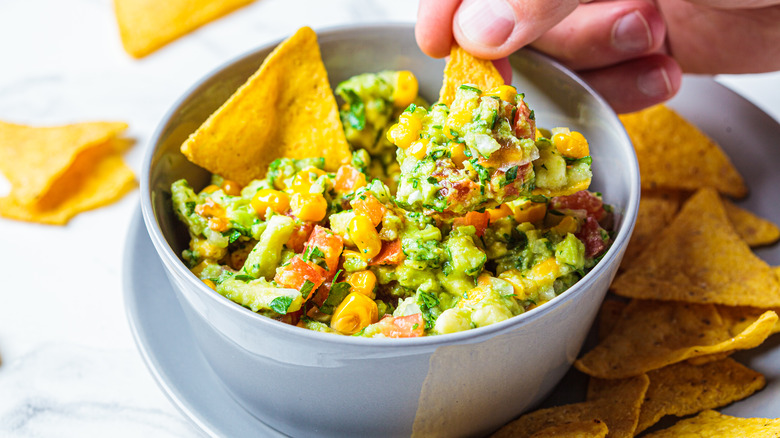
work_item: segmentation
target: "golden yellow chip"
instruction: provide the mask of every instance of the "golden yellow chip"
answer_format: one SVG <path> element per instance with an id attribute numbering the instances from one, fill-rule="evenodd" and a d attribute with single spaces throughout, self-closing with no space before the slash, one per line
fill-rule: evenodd
<path id="1" fill-rule="evenodd" d="M 644 300 L 633 300 L 623 311 L 611 334 L 573 364 L 577 369 L 592 376 L 607 379 L 618 379 L 634 376 L 694 357 L 735 350 L 752 348 L 760 344 L 768 337 L 778 318 L 775 312 L 768 310 L 736 336 L 732 336 L 727 325 L 723 321 L 714 305 Z"/>
<path id="2" fill-rule="evenodd" d="M 730 332 L 733 336 L 741 332 L 747 327 L 755 322 L 767 309 L 757 308 L 745 306 L 728 306 L 718 305 L 716 307 L 724 322 L 729 328 Z M 780 332 L 780 321 L 777 322 L 769 334 L 774 334 Z M 769 309 L 774 311 L 780 315 L 780 307 Z"/>
<path id="3" fill-rule="evenodd" d="M 646 299 L 673 300 L 697 303 L 709 303 L 767 308 L 780 307 L 780 281 L 765 262 L 753 254 L 747 244 L 738 236 L 729 222 L 719 197 L 713 189 L 702 189 L 690 198 L 670 225 L 640 254 L 631 267 L 618 276 L 612 285 L 613 292 L 626 297 Z"/>
<path id="4" fill-rule="evenodd" d="M 650 383 L 642 404 L 638 423 L 635 433 L 638 434 L 653 425 L 666 415 L 685 416 L 697 413 L 703 410 L 717 408 L 747 397 L 765 386 L 766 381 L 763 375 L 744 366 L 729 358 L 697 366 L 683 362 L 647 372 Z M 609 395 L 609 390 L 613 384 L 622 380 L 591 379 L 588 389 L 588 401 Z"/>
<path id="5" fill-rule="evenodd" d="M 118 139 L 86 150 L 78 154 L 70 167 L 55 182 L 48 192 L 36 202 L 32 204 L 20 204 L 14 196 L 15 187 L 10 196 L 0 198 L 0 215 L 7 218 L 25 221 L 56 225 L 66 224 L 76 214 L 103 206 L 114 202 L 136 187 L 134 172 L 124 163 L 120 153 L 127 143 Z"/>
<path id="6" fill-rule="evenodd" d="M 486 91 L 505 84 L 503 78 L 491 61 L 477 58 L 467 52 L 458 46 L 453 46 L 449 59 L 445 67 L 442 87 L 440 91 L 440 95 L 439 102 L 443 103 L 450 106 L 455 96 L 458 87 L 464 84 L 470 84 L 483 91 Z"/>
<path id="7" fill-rule="evenodd" d="M 209 22 L 214 20 L 254 1 L 248 0 L 114 0 L 114 7 L 123 46 L 128 53 L 137 58 L 142 57 Z"/>
<path id="8" fill-rule="evenodd" d="M 749 246 L 753 247 L 767 245 L 777 242 L 780 237 L 780 228 L 775 224 L 763 218 L 757 216 L 751 212 L 741 208 L 724 198 L 723 203 L 728 218 L 733 225 L 737 233 Z"/>
<path id="9" fill-rule="evenodd" d="M 711 410 L 707 410 L 692 418 L 681 420 L 672 427 L 646 435 L 645 438 L 715 437 L 722 438 L 777 438 L 780 434 L 780 419 L 750 418 L 743 418 L 727 416 Z"/>
<path id="10" fill-rule="evenodd" d="M 600 308 L 597 321 L 597 335 L 599 340 L 602 340 L 610 334 L 619 320 L 623 311 L 627 305 L 627 302 L 614 299 L 605 299 Z"/>
<path id="11" fill-rule="evenodd" d="M 34 127 L 2 122 L 0 120 L 0 170 L 13 186 L 14 204 L 26 205 L 33 203 L 47 192 L 55 180 L 68 170 L 79 153 L 91 148 L 100 146 L 126 129 L 128 124 L 117 122 L 91 122 L 52 127 Z"/>
<path id="12" fill-rule="evenodd" d="M 638 112 L 620 116 L 636 150 L 640 168 L 642 188 L 654 189 L 659 188 L 694 190 L 704 187 L 714 187 L 721 193 L 734 197 L 744 197 L 747 193 L 747 187 L 742 177 L 719 146 L 702 132 L 665 105 L 658 105 Z"/>
<path id="13" fill-rule="evenodd" d="M 335 171 L 351 158 L 351 151 L 344 134 L 335 98 L 331 90 L 314 31 L 305 26 L 278 46 L 265 60 L 259 69 L 212 115 L 182 145 L 181 150 L 189 160 L 212 172 L 245 185 L 253 179 L 264 177 L 270 161 L 282 157 L 295 158 L 324 157 L 326 170 Z"/>
<path id="14" fill-rule="evenodd" d="M 606 437 L 608 433 L 608 429 L 606 424 L 599 420 L 592 420 L 590 421 L 577 421 L 548 427 L 533 434 L 530 438 L 602 438 Z"/>
<path id="15" fill-rule="evenodd" d="M 636 224 L 620 268 L 627 269 L 636 258 L 649 243 L 656 239 L 658 235 L 672 220 L 680 207 L 681 197 L 680 192 L 664 191 L 657 191 L 653 192 L 643 192 L 640 200 Z"/>
<path id="16" fill-rule="evenodd" d="M 635 378 L 622 381 L 619 385 L 615 386 L 608 396 L 595 400 L 543 409 L 526 414 L 506 425 L 496 432 L 493 437 L 508 437 L 519 438 L 530 437 L 547 429 L 567 423 L 580 422 L 591 422 L 595 420 L 601 420 L 606 424 L 611 438 L 632 437 L 639 417 L 640 407 L 645 393 L 649 385 L 649 381 L 646 376 L 642 375 Z"/>

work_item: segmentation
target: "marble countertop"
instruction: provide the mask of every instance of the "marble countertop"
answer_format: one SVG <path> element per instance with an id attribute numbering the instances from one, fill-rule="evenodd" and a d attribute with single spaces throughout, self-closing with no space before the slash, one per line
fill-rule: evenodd
<path id="1" fill-rule="evenodd" d="M 130 221 L 140 205 L 137 191 L 113 205 L 78 216 L 63 228 L 0 220 L 0 420 L 0 436 L 19 437 L 77 436 L 158 437 L 198 436 L 200 432 L 168 400 L 155 383 L 135 347 L 125 313 L 121 277 L 125 241 Z M 0 2 L 0 120 L 33 125 L 54 125 L 92 120 L 120 120 L 131 125 L 127 134 L 137 142 L 124 158 L 138 175 L 147 144 L 159 120 L 185 90 L 217 66 L 261 44 L 287 36 L 304 24 L 316 29 L 345 24 L 394 21 L 413 22 L 417 2 L 409 0 L 391 2 L 378 0 L 260 0 L 179 40 L 141 60 L 132 59 L 122 50 L 110 0 L 12 0 Z M 780 121 L 780 72 L 761 75 L 725 76 L 717 78 Z M 0 180 L 0 195 L 8 190 L 7 182 Z"/>

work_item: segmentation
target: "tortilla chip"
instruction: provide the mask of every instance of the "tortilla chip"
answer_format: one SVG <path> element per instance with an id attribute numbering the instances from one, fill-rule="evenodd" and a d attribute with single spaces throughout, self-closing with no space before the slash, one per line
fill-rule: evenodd
<path id="1" fill-rule="evenodd" d="M 780 228 L 775 224 L 767 220 L 757 216 L 751 212 L 741 208 L 726 199 L 722 199 L 728 219 L 734 227 L 737 233 L 749 246 L 754 247 L 768 245 L 777 242 L 780 238 Z"/>
<path id="2" fill-rule="evenodd" d="M 613 330 L 620 318 L 623 311 L 629 302 L 607 298 L 602 304 L 598 316 L 597 336 L 600 341 L 607 337 Z"/>
<path id="3" fill-rule="evenodd" d="M 163 1 L 149 0 L 114 0 L 114 7 L 123 46 L 128 53 L 137 58 L 143 57 L 176 39 L 212 21 L 254 1 L 255 0 L 167 0 Z"/>
<path id="4" fill-rule="evenodd" d="M 212 115 L 182 145 L 181 150 L 189 160 L 212 172 L 245 185 L 253 179 L 263 177 L 271 161 L 281 157 L 296 158 L 325 157 L 325 170 L 334 171 L 351 159 L 351 151 L 344 134 L 335 98 L 331 91 L 314 30 L 304 27 L 279 45 L 265 60 L 259 69 Z"/>
<path id="5" fill-rule="evenodd" d="M 651 371 L 647 375 L 650 382 L 642 404 L 638 423 L 635 433 L 640 433 L 656 423 L 666 415 L 685 416 L 697 413 L 703 410 L 717 408 L 747 397 L 765 386 L 766 381 L 763 375 L 744 366 L 730 358 L 720 360 L 697 366 L 684 362 Z M 592 379 L 588 389 L 588 401 L 603 396 L 609 389 L 612 380 Z"/>
<path id="6" fill-rule="evenodd" d="M 486 91 L 505 84 L 503 78 L 491 61 L 477 58 L 458 46 L 453 46 L 448 60 L 444 70 L 444 76 L 439 101 L 440 102 L 450 106 L 455 97 L 456 92 L 459 87 L 464 84 L 470 84 L 483 91 Z"/>
<path id="7" fill-rule="evenodd" d="M 697 303 L 709 303 L 766 308 L 780 307 L 780 282 L 769 266 L 762 260 L 753 254 L 749 247 L 736 233 L 727 218 L 719 197 L 713 189 L 702 189 L 690 198 L 670 225 L 647 247 L 627 270 L 617 277 L 611 287 L 614 293 L 631 298 L 673 300 Z"/>
<path id="8" fill-rule="evenodd" d="M 549 427 L 533 434 L 530 438 L 602 438 L 606 437 L 608 433 L 608 429 L 606 424 L 599 420 L 593 420 L 591 421 L 577 421 Z"/>
<path id="9" fill-rule="evenodd" d="M 766 311 L 752 324 L 733 337 L 714 305 L 644 300 L 633 300 L 625 309 L 610 335 L 573 364 L 577 369 L 592 376 L 607 379 L 618 379 L 634 376 L 694 357 L 734 350 L 752 348 L 760 344 L 768 337 L 779 317 L 774 311 Z"/>
<path id="10" fill-rule="evenodd" d="M 126 141 L 118 140 L 85 150 L 78 154 L 70 167 L 55 182 L 48 192 L 34 204 L 22 204 L 15 198 L 13 189 L 11 195 L 0 199 L 0 215 L 11 219 L 55 225 L 64 225 L 76 214 L 103 206 L 114 202 L 136 187 L 135 174 L 124 162 L 121 156 L 121 150 L 126 147 Z"/>
<path id="11" fill-rule="evenodd" d="M 659 188 L 694 190 L 704 187 L 713 187 L 723 194 L 740 198 L 745 196 L 748 190 L 742 177 L 719 146 L 702 132 L 668 107 L 661 104 L 641 111 L 620 116 L 636 150 L 640 168 L 642 188 L 652 189 Z"/>
<path id="12" fill-rule="evenodd" d="M 646 435 L 645 438 L 705 437 L 734 438 L 742 438 L 746 437 L 757 438 L 777 438 L 780 434 L 780 419 L 748 418 L 742 418 L 727 416 L 711 410 L 701 412 L 698 416 L 680 421 L 673 426 L 669 428 Z"/>
<path id="13" fill-rule="evenodd" d="M 632 379 L 628 379 L 616 386 L 609 396 L 595 400 L 538 410 L 524 415 L 503 427 L 492 436 L 497 437 L 512 437 L 516 438 L 531 437 L 538 432 L 567 423 L 580 422 L 591 422 L 595 420 L 601 420 L 607 425 L 610 438 L 632 437 L 638 420 L 640 407 L 649 383 L 648 378 L 643 375 Z"/>
<path id="14" fill-rule="evenodd" d="M 690 358 L 685 361 L 684 362 L 694 366 L 698 366 L 722 360 L 727 358 L 732 355 L 735 351 L 731 350 L 730 351 L 726 351 L 699 356 Z"/>
<path id="15" fill-rule="evenodd" d="M 126 129 L 128 124 L 117 122 L 94 122 L 73 124 L 53 127 L 34 127 L 2 122 L 0 120 L 0 170 L 13 186 L 14 204 L 25 205 L 34 203 L 50 189 L 55 180 L 68 170 L 79 153 L 94 147 L 100 146 Z"/>
<path id="16" fill-rule="evenodd" d="M 744 306 L 726 306 L 718 305 L 716 307 L 724 322 L 733 336 L 743 331 L 747 327 L 754 323 L 767 309 Z M 769 334 L 774 334 L 780 332 L 780 322 L 779 320 L 771 330 Z M 771 309 L 780 316 L 780 307 Z"/>
<path id="17" fill-rule="evenodd" d="M 657 191 L 653 192 L 643 192 L 640 200 L 637 219 L 635 227 L 620 268 L 627 269 L 647 245 L 657 238 L 659 234 L 672 220 L 680 207 L 682 195 L 678 192 L 668 191 Z"/>

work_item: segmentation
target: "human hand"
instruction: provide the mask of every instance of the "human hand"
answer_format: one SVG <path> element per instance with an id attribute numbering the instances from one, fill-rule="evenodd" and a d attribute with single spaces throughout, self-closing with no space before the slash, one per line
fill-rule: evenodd
<path id="1" fill-rule="evenodd" d="M 729 0 L 657 0 L 613 0 L 582 4 L 576 0 L 420 0 L 416 33 L 418 43 L 424 52 L 435 57 L 446 56 L 454 40 L 465 49 L 479 57 L 499 60 L 528 43 L 575 69 L 620 112 L 634 111 L 669 99 L 679 90 L 682 70 L 698 73 L 734 73 L 768 71 L 780 68 L 780 0 L 735 1 Z"/>

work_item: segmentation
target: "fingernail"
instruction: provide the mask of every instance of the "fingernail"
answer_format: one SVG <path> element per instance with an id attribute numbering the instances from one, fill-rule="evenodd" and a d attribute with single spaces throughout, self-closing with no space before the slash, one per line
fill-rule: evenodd
<path id="1" fill-rule="evenodd" d="M 666 97 L 672 94 L 672 85 L 668 74 L 664 68 L 659 67 L 642 74 L 637 77 L 637 86 L 639 90 L 647 96 L 656 98 L 661 97 Z"/>
<path id="2" fill-rule="evenodd" d="M 504 0 L 465 0 L 459 8 L 457 20 L 460 28 L 465 37 L 475 44 L 491 47 L 497 47 L 504 43 L 512 33 L 516 20 L 513 8 Z"/>
<path id="3" fill-rule="evenodd" d="M 652 32 L 648 23 L 644 17 L 637 10 L 620 18 L 614 25 L 612 31 L 612 44 L 616 49 L 626 52 L 643 52 L 649 50 L 652 46 Z"/>

